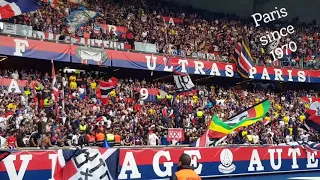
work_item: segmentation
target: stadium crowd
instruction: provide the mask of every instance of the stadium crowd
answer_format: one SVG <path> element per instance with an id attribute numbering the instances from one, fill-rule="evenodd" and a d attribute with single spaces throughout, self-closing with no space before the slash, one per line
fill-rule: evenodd
<path id="1" fill-rule="evenodd" d="M 205 132 L 212 115 L 216 114 L 224 120 L 267 98 L 271 100 L 272 107 L 263 121 L 242 129 L 231 134 L 222 144 L 274 144 L 285 143 L 297 140 L 305 140 L 320 141 L 319 134 L 304 129 L 302 124 L 305 119 L 304 111 L 310 105 L 302 101 L 298 97 L 318 96 L 317 92 L 311 91 L 292 91 L 283 89 L 276 86 L 249 82 L 227 87 L 197 85 L 198 91 L 193 94 L 176 97 L 176 103 L 172 103 L 174 87 L 170 81 L 164 82 L 149 82 L 145 80 L 125 79 L 119 79 L 116 88 L 110 92 L 108 104 L 103 105 L 97 96 L 96 92 L 99 80 L 106 80 L 106 77 L 92 72 L 77 71 L 72 73 L 56 73 L 58 86 L 62 92 L 57 107 L 52 95 L 51 86 L 52 78 L 49 73 L 33 70 L 24 70 L 0 69 L 0 78 L 7 78 L 28 80 L 30 84 L 25 87 L 21 94 L 10 93 L 8 88 L 1 86 L 0 95 L 0 136 L 7 139 L 7 145 L 15 147 L 38 147 L 45 148 L 53 146 L 100 145 L 106 138 L 110 146 L 168 145 L 177 143 L 166 141 L 167 128 L 183 128 L 185 133 L 185 140 L 178 144 L 190 144 Z M 136 88 L 151 88 L 149 87 L 161 89 L 169 94 L 157 98 L 155 102 L 143 102 L 140 95 Z M 174 116 L 170 116 L 163 112 L 164 108 L 168 113 L 176 109 Z M 32 84 L 30 80 L 38 81 Z"/>
<path id="2" fill-rule="evenodd" d="M 197 10 L 171 2 L 156 1 L 148 0 L 116 0 L 112 1 L 92 0 L 84 0 L 84 6 L 91 10 L 99 12 L 101 15 L 79 30 L 77 30 L 76 36 L 83 36 L 84 33 L 90 33 L 90 38 L 125 42 L 134 47 L 134 41 L 156 44 L 159 53 L 177 54 L 183 56 L 195 56 L 199 58 L 205 57 L 209 53 L 219 54 L 220 60 L 228 60 L 231 55 L 234 51 L 235 43 L 242 38 L 243 33 L 248 36 L 252 55 L 257 64 L 274 65 L 270 55 L 267 46 L 262 46 L 259 38 L 264 35 L 282 27 L 288 26 L 289 22 L 283 22 L 269 23 L 265 26 L 254 28 L 254 20 L 241 20 L 233 16 L 206 12 L 202 10 Z M 294 19 L 290 24 L 296 27 L 295 32 L 281 39 L 279 46 L 292 41 L 296 42 L 297 46 L 297 52 L 288 52 L 281 61 L 280 65 L 289 66 L 315 68 L 319 68 L 320 64 L 319 58 L 320 54 L 319 27 L 315 24 L 304 24 Z M 61 0 L 59 5 L 55 7 L 48 5 L 35 12 L 18 16 L 9 20 L 9 22 L 19 24 L 30 25 L 35 30 L 65 35 L 69 35 L 66 19 L 71 12 L 80 5 L 69 4 L 66 0 Z M 113 31 L 102 31 L 99 24 L 107 24 L 129 28 L 127 32 L 122 34 L 118 34 Z M 178 22 L 169 21 L 164 21 L 162 17 L 168 17 L 177 18 Z"/>

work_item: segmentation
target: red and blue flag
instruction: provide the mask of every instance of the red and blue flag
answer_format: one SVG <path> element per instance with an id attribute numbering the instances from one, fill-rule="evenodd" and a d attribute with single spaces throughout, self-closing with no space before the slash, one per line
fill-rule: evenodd
<path id="1" fill-rule="evenodd" d="M 34 11 L 40 8 L 40 7 L 35 1 L 31 0 L 0 0 L 0 19 L 5 19 L 20 15 L 28 12 Z"/>
<path id="2" fill-rule="evenodd" d="M 249 78 L 250 70 L 255 65 L 252 57 L 250 52 L 248 44 L 243 40 L 240 44 L 240 42 L 236 44 L 234 56 L 232 58 L 236 65 L 238 74 L 242 76 L 244 78 Z"/>
<path id="3" fill-rule="evenodd" d="M 308 103 L 312 103 L 318 101 L 320 102 L 320 97 L 300 97 L 300 101 L 301 100 Z"/>
<path id="4" fill-rule="evenodd" d="M 307 126 L 311 127 L 315 130 L 320 132 L 320 102 L 316 101 L 318 102 L 314 102 L 311 104 L 309 109 L 307 109 L 305 114 L 306 118 L 305 122 Z"/>
<path id="5" fill-rule="evenodd" d="M 110 81 L 100 81 L 99 83 L 99 87 L 97 89 L 97 96 L 100 100 L 101 98 L 102 103 L 105 104 L 108 102 L 109 98 L 109 94 L 112 90 L 116 88 L 118 81 L 118 79 L 113 77 L 108 80 Z"/>

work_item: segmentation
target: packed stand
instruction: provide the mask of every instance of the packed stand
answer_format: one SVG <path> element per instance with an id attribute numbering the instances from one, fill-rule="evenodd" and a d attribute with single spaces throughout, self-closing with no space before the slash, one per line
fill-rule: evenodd
<path id="1" fill-rule="evenodd" d="M 261 122 L 243 129 L 230 135 L 222 144 L 276 144 L 289 142 L 297 140 L 306 140 L 319 141 L 319 135 L 313 132 L 304 131 L 302 124 L 305 118 L 304 111 L 309 105 L 300 101 L 298 97 L 311 95 L 311 92 L 303 91 L 286 91 L 282 92 L 274 86 L 269 86 L 249 83 L 227 88 L 212 86 L 197 86 L 199 91 L 195 94 L 184 96 L 177 96 L 176 105 L 172 106 L 171 100 L 174 87 L 168 82 L 148 82 L 144 80 L 124 79 L 119 80 L 117 87 L 109 94 L 110 98 L 108 104 L 103 105 L 96 95 L 99 80 L 106 80 L 104 74 L 98 74 L 91 72 L 78 71 L 72 74 L 67 73 L 57 74 L 57 79 L 60 89 L 64 91 L 64 96 L 60 97 L 57 107 L 51 92 L 51 78 L 49 74 L 38 71 L 15 70 L 0 70 L 0 78 L 8 78 L 28 80 L 30 82 L 22 94 L 8 93 L 7 87 L 1 87 L 0 94 L 0 135 L 8 140 L 6 145 L 16 147 L 35 147 L 46 148 L 54 146 L 88 146 L 96 145 L 101 146 L 104 140 L 107 139 L 109 146 L 129 146 L 183 144 L 190 144 L 205 132 L 213 114 L 217 114 L 221 118 L 225 120 L 229 117 L 267 98 L 271 99 L 272 106 L 265 120 L 270 121 L 265 127 Z M 152 88 L 160 88 L 168 93 L 164 98 L 158 98 L 156 102 L 148 103 L 141 100 L 136 88 Z M 167 128 L 184 128 L 185 138 L 184 142 L 166 142 Z M 166 116 L 163 112 L 163 108 L 170 112 L 176 109 L 179 114 L 172 116 Z M 3 139 L 0 144 L 5 145 Z M 318 94 L 312 93 L 313 97 Z"/>
<path id="2" fill-rule="evenodd" d="M 281 27 L 285 27 L 289 24 L 284 22 L 270 23 L 264 27 L 254 28 L 254 20 L 241 20 L 233 16 L 207 12 L 202 10 L 196 10 L 190 7 L 182 6 L 172 2 L 166 2 L 146 0 L 121 0 L 107 1 L 85 0 L 84 4 L 88 9 L 99 12 L 100 16 L 81 29 L 81 33 L 76 33 L 76 36 L 83 36 L 83 32 L 90 33 L 90 38 L 125 42 L 134 47 L 134 41 L 156 44 L 159 53 L 167 53 L 176 55 L 200 58 L 206 58 L 209 53 L 217 55 L 215 59 L 229 61 L 231 55 L 234 51 L 235 44 L 245 34 L 249 36 L 251 51 L 253 57 L 257 64 L 274 65 L 271 57 L 267 52 L 267 47 L 261 45 L 259 38 L 267 33 L 272 31 Z M 319 59 L 320 54 L 319 27 L 313 24 L 310 25 L 294 21 L 289 23 L 295 28 L 295 33 L 281 39 L 279 46 L 287 43 L 292 40 L 296 42 L 298 48 L 296 52 L 284 56 L 280 64 L 284 66 L 305 67 L 318 69 L 320 65 Z M 66 18 L 72 10 L 76 9 L 80 5 L 68 4 L 66 0 L 61 0 L 61 4 L 54 8 L 48 5 L 35 12 L 16 17 L 10 20 L 11 23 L 22 24 L 33 26 L 33 29 L 57 34 L 68 35 L 68 28 L 66 24 Z M 109 32 L 95 29 L 100 24 L 108 24 L 118 26 L 127 27 L 128 31 L 124 34 L 118 34 L 113 31 Z M 184 23 L 165 22 L 162 16 L 176 18 Z"/>

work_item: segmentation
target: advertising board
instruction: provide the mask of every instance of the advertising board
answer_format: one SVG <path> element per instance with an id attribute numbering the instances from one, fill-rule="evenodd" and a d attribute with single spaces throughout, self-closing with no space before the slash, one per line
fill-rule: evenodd
<path id="1" fill-rule="evenodd" d="M 232 147 L 210 148 L 172 148 L 120 149 L 118 174 L 118 179 L 166 179 L 176 172 L 177 165 L 179 157 L 182 153 L 186 153 L 190 155 L 192 160 L 191 164 L 195 169 L 195 171 L 203 177 L 215 177 L 264 174 L 284 173 L 304 171 L 320 172 L 319 161 L 320 155 L 316 152 L 310 152 L 300 147 L 282 146 L 269 146 L 263 147 Z M 0 163 L 0 180 L 31 180 L 36 179 L 49 180 L 53 180 L 58 154 L 52 149 L 47 151 L 22 151 L 14 152 Z"/>
<path id="2" fill-rule="evenodd" d="M 232 63 L 216 61 L 198 60 L 186 58 L 175 58 L 171 57 L 169 60 L 162 55 L 157 55 L 114 50 L 82 46 L 41 41 L 19 38 L 0 36 L 0 54 L 11 56 L 27 57 L 32 58 L 48 60 L 54 59 L 56 61 L 90 64 L 94 65 L 118 67 L 152 71 L 173 72 L 178 72 L 190 74 L 227 77 L 234 78 L 239 78 L 236 69 L 236 65 Z M 320 83 L 320 70 L 311 70 L 288 68 L 284 68 L 264 66 L 255 66 L 250 69 L 249 78 L 257 80 L 268 80 L 288 82 L 315 83 Z"/>

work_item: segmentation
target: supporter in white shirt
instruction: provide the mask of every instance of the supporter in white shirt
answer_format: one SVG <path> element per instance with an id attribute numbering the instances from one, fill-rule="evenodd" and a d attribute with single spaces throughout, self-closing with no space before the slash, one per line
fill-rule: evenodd
<path id="1" fill-rule="evenodd" d="M 290 135 L 288 135 L 284 138 L 286 139 L 286 143 L 292 142 L 293 140 L 292 136 Z"/>
<path id="2" fill-rule="evenodd" d="M 110 119 L 106 119 L 105 122 L 108 129 L 111 127 L 112 121 Z"/>
<path id="3" fill-rule="evenodd" d="M 185 123 L 185 127 L 188 128 L 192 125 L 191 124 L 190 114 L 187 118 L 186 116 Z"/>
<path id="4" fill-rule="evenodd" d="M 26 96 L 22 96 L 20 97 L 21 105 L 25 105 L 26 107 L 27 103 L 27 97 Z"/>
<path id="5" fill-rule="evenodd" d="M 74 145 L 78 145 L 79 135 L 78 134 L 74 134 L 72 137 L 72 144 Z"/>
<path id="6" fill-rule="evenodd" d="M 46 117 L 42 117 L 42 119 L 41 117 L 42 121 L 47 122 L 48 118 Z"/>
<path id="7" fill-rule="evenodd" d="M 15 79 L 15 80 L 19 79 L 19 75 L 17 71 L 15 71 L 15 72 L 11 74 L 11 78 Z"/>
<path id="8" fill-rule="evenodd" d="M 157 141 L 160 142 L 158 137 L 153 131 L 151 132 L 150 133 L 148 137 L 148 145 L 155 146 L 157 145 Z"/>
<path id="9" fill-rule="evenodd" d="M 271 134 L 271 138 L 273 138 L 274 134 L 271 129 L 272 128 L 268 128 L 267 130 L 267 134 Z"/>
<path id="10" fill-rule="evenodd" d="M 253 134 L 255 135 L 252 135 L 254 145 L 255 144 L 259 144 L 260 140 L 258 135 L 257 134 Z"/>
<path id="11" fill-rule="evenodd" d="M 110 116 L 113 117 L 117 114 L 116 113 L 114 110 L 110 110 L 109 113 Z"/>
<path id="12" fill-rule="evenodd" d="M 310 135 L 305 132 L 305 133 L 300 136 L 301 140 L 305 142 L 308 142 L 309 141 L 309 137 Z"/>

